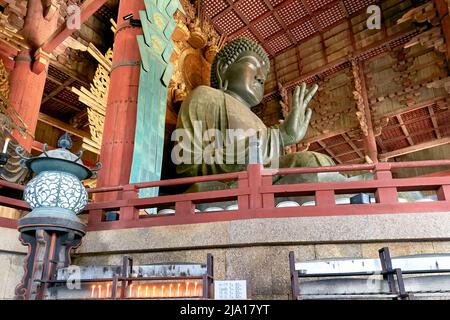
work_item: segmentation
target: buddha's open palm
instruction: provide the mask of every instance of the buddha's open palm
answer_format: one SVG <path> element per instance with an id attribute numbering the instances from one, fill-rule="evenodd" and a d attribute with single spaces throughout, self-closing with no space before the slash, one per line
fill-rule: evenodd
<path id="1" fill-rule="evenodd" d="M 304 82 L 301 86 L 297 86 L 294 91 L 292 101 L 291 111 L 284 121 L 279 127 L 284 147 L 299 143 L 303 139 L 306 134 L 312 114 L 312 110 L 307 107 L 312 98 L 319 88 L 315 83 L 310 90 L 306 90 L 306 85 Z"/>

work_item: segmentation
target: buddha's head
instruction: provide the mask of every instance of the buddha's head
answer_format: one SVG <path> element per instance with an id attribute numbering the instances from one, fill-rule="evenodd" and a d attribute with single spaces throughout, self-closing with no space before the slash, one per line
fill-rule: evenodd
<path id="1" fill-rule="evenodd" d="M 223 90 L 251 107 L 258 105 L 262 100 L 264 93 L 264 86 L 270 67 L 270 62 L 267 54 L 259 44 L 246 38 L 239 38 L 228 43 L 216 56 L 213 62 L 211 72 L 211 86 L 217 89 Z"/>

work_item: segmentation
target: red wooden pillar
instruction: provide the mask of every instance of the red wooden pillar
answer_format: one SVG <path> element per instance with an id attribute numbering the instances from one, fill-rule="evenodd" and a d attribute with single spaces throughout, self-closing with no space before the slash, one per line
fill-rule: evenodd
<path id="1" fill-rule="evenodd" d="M 97 187 L 120 185 L 127 185 L 129 182 L 133 156 L 138 94 L 141 59 L 136 36 L 142 34 L 142 28 L 131 26 L 129 21 L 124 21 L 123 16 L 133 14 L 135 19 L 139 19 L 139 11 L 145 9 L 144 0 L 121 0 L 119 5 L 118 28 L 115 38 L 113 60 L 107 108 L 100 159 L 104 167 L 99 172 Z M 102 195 L 104 200 L 112 200 L 117 197 L 117 194 Z"/>
<path id="2" fill-rule="evenodd" d="M 441 19 L 441 25 L 444 35 L 447 48 L 447 60 L 450 61 L 450 24 L 449 7 L 447 1 L 439 0 L 433 0 L 437 9 L 438 12 Z"/>
<path id="3" fill-rule="evenodd" d="M 38 117 L 46 80 L 47 70 L 38 74 L 34 73 L 32 69 L 33 60 L 38 59 L 49 62 L 48 55 L 40 51 L 36 51 L 50 36 L 57 28 L 57 24 L 59 16 L 59 11 L 51 17 L 44 18 L 43 2 L 40 0 L 29 0 L 28 7 L 24 27 L 21 33 L 26 39 L 31 48 L 31 51 L 22 51 L 15 59 L 15 63 L 14 68 L 10 74 L 10 94 L 9 98 L 11 104 L 19 114 L 24 121 L 27 127 L 28 136 L 24 138 L 17 132 L 13 132 L 13 135 L 26 150 L 31 151 L 35 130 L 37 125 Z"/>
<path id="4" fill-rule="evenodd" d="M 32 72 L 32 58 L 29 52 L 22 52 L 15 58 L 15 66 L 10 75 L 10 93 L 9 97 L 11 105 L 13 106 L 23 120 L 27 128 L 27 135 L 24 137 L 18 132 L 14 130 L 13 135 L 17 140 L 27 151 L 31 151 L 38 119 L 47 73 L 46 71 L 38 75 Z M 22 126 L 22 123 L 17 123 L 21 126 Z"/>

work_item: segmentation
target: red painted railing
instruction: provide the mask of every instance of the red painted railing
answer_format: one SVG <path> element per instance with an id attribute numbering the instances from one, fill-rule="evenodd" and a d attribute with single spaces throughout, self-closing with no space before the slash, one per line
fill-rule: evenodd
<path id="1" fill-rule="evenodd" d="M 84 212 L 89 214 L 88 231 L 100 230 L 200 223 L 243 219 L 315 216 L 386 214 L 430 212 L 450 212 L 450 176 L 394 179 L 392 173 L 395 169 L 443 166 L 450 166 L 450 160 L 436 160 L 432 161 L 335 166 L 331 167 L 278 169 L 280 170 L 265 169 L 260 165 L 251 165 L 243 172 L 201 177 L 158 181 L 103 188 L 89 189 L 90 194 L 119 194 L 119 200 L 91 202 Z M 274 175 L 302 174 L 324 172 L 350 172 L 354 171 L 368 171 L 374 173 L 374 179 L 365 181 L 312 183 L 280 185 L 273 185 L 272 180 Z M 233 189 L 193 193 L 186 193 L 139 199 L 138 194 L 140 189 L 155 187 L 169 187 L 211 181 L 226 181 L 237 180 L 237 188 Z M 409 191 L 430 191 L 436 191 L 438 201 L 422 203 L 418 202 L 398 203 L 398 192 Z M 367 204 L 336 204 L 336 195 L 373 192 L 377 203 Z M 276 197 L 293 197 L 296 196 L 309 196 L 315 198 L 315 206 L 308 206 L 280 208 L 275 207 Z M 236 200 L 240 210 L 232 211 L 196 212 L 194 206 L 201 204 Z M 28 206 L 21 200 L 0 197 L 0 205 L 26 210 Z M 145 215 L 141 209 L 150 208 L 159 208 L 171 206 L 176 209 L 174 214 L 165 214 Z M 107 211 L 115 211 L 119 213 L 119 220 L 105 222 L 104 217 Z M 0 182 L 0 186 L 6 187 L 5 182 Z"/>

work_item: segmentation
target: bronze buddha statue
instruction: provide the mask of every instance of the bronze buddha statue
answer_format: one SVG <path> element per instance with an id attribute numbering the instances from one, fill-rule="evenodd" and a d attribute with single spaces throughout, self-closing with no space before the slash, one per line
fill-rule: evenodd
<path id="1" fill-rule="evenodd" d="M 282 155 L 283 148 L 300 142 L 306 134 L 312 113 L 312 109 L 306 108 L 319 87 L 314 84 L 309 91 L 304 84 L 294 90 L 291 111 L 282 124 L 269 128 L 249 109 L 262 101 L 265 83 L 270 67 L 270 62 L 268 56 L 260 45 L 245 38 L 240 38 L 229 43 L 217 54 L 212 64 L 211 77 L 211 87 L 200 86 L 193 90 L 183 103 L 179 112 L 176 132 L 171 139 L 178 142 L 172 153 L 172 158 L 177 165 L 177 173 L 181 176 L 188 177 L 231 172 L 244 171 L 251 161 L 252 145 L 251 140 L 256 137 L 260 148 L 259 152 L 263 155 L 265 167 L 273 166 L 274 161 L 279 168 L 314 166 L 331 166 L 335 164 L 329 156 L 314 152 L 300 152 L 286 155 Z M 320 181 L 317 174 L 294 178 L 295 182 Z"/>

